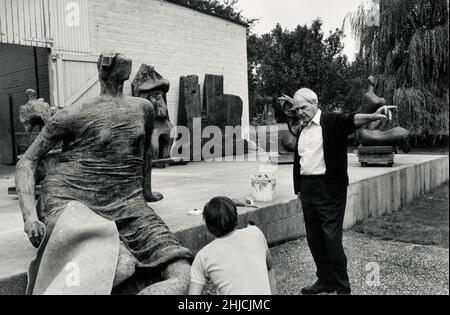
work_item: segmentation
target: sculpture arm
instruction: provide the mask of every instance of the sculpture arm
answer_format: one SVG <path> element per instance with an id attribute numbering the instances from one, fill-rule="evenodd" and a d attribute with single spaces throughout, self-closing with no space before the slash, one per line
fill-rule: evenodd
<path id="1" fill-rule="evenodd" d="M 153 156 L 152 137 L 154 128 L 155 120 L 155 116 L 154 109 L 152 103 L 144 99 L 141 99 L 143 103 L 145 114 L 145 137 L 144 148 L 143 183 L 143 189 L 144 197 L 147 202 L 154 202 L 162 200 L 163 196 L 160 194 L 152 191 L 152 185 L 151 181 L 152 173 L 152 164 Z"/>
<path id="2" fill-rule="evenodd" d="M 22 157 L 18 163 L 16 169 L 16 184 L 20 207 L 24 222 L 24 229 L 34 247 L 39 247 L 45 233 L 45 225 L 39 221 L 36 208 L 35 187 L 35 175 L 38 162 L 46 156 L 54 146 L 58 143 L 61 138 L 61 134 L 62 130 L 60 122 L 56 120 L 52 120 L 40 133 L 36 139 L 27 151 Z"/>

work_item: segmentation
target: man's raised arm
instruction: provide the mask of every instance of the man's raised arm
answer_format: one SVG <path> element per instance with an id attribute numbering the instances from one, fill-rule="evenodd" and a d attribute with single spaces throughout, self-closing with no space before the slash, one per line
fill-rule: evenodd
<path id="1" fill-rule="evenodd" d="M 395 106 L 384 106 L 380 108 L 379 108 L 376 113 L 372 114 L 356 114 L 354 120 L 355 118 L 355 125 L 358 129 L 359 128 L 363 126 L 372 122 L 388 119 L 389 114 L 391 110 L 395 110 L 398 108 Z"/>

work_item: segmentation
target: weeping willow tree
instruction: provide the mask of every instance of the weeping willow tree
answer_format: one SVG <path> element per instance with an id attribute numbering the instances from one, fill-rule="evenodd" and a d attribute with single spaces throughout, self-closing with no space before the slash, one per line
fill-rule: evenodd
<path id="1" fill-rule="evenodd" d="M 448 134 L 449 128 L 448 116 L 449 112 L 449 71 L 448 19 L 449 7 L 447 0 L 371 0 L 369 4 L 361 5 L 356 12 L 350 15 L 353 32 L 359 43 L 359 61 L 363 62 L 366 76 L 370 73 L 375 74 L 378 78 L 377 92 L 399 108 L 399 123 L 420 137 L 434 136 Z"/>

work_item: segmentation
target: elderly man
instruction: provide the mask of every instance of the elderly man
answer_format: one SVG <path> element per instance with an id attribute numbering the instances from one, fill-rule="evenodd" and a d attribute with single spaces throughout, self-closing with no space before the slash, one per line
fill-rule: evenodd
<path id="1" fill-rule="evenodd" d="M 302 289 L 302 294 L 311 295 L 336 292 L 341 295 L 352 294 L 347 270 L 347 260 L 342 243 L 343 225 L 349 181 L 347 170 L 348 166 L 347 147 L 347 137 L 361 127 L 366 124 L 387 118 L 389 111 L 396 108 L 392 106 L 383 106 L 375 114 L 358 114 L 324 113 L 319 108 L 318 96 L 310 89 L 302 89 L 297 91 L 293 99 L 286 96 L 282 98 L 284 112 L 288 116 L 290 131 L 298 138 L 295 155 L 294 166 L 294 179 L 295 193 L 299 195 L 303 208 L 308 244 L 317 268 L 317 281 L 313 286 Z"/>

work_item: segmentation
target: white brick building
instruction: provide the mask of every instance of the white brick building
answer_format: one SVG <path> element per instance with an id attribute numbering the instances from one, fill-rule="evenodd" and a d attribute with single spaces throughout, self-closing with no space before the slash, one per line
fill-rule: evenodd
<path id="1" fill-rule="evenodd" d="M 114 50 L 125 54 L 133 59 L 133 72 L 130 80 L 126 84 L 126 93 L 131 95 L 131 82 L 142 63 L 153 65 L 157 71 L 171 82 L 171 87 L 168 97 L 168 105 L 172 121 L 176 124 L 177 120 L 180 76 L 198 75 L 202 85 L 205 74 L 225 75 L 225 93 L 240 96 L 244 102 L 243 125 L 249 124 L 248 101 L 246 35 L 245 25 L 207 14 L 165 0 L 0 0 L 0 153 L 0 163 L 13 163 L 12 152 L 7 152 L 12 143 L 9 107 L 12 94 L 12 106 L 16 120 L 18 106 L 27 102 L 25 96 L 20 93 L 26 89 L 37 87 L 19 83 L 28 81 L 19 77 L 34 75 L 39 86 L 40 94 L 54 104 L 67 106 L 98 94 L 98 86 L 96 64 L 97 57 L 104 50 Z M 35 47 L 38 62 L 43 54 L 48 54 L 48 67 L 36 63 L 26 72 L 9 71 L 6 65 L 19 65 L 33 54 L 24 46 Z M 4 82 L 19 82 L 12 87 Z"/>

